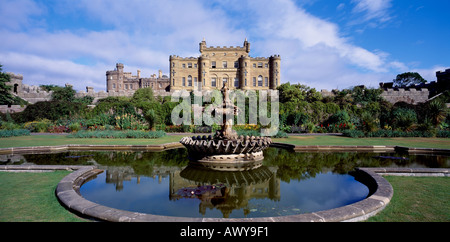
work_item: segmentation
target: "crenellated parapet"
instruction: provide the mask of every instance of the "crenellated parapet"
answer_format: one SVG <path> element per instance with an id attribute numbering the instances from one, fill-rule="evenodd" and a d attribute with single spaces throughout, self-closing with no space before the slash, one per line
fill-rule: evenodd
<path id="1" fill-rule="evenodd" d="M 409 89 L 403 88 L 386 88 L 381 95 L 384 99 L 393 104 L 397 103 L 398 102 L 403 102 L 411 104 L 417 104 L 426 102 L 429 98 L 430 93 L 428 89 L 426 88 L 407 88 Z"/>

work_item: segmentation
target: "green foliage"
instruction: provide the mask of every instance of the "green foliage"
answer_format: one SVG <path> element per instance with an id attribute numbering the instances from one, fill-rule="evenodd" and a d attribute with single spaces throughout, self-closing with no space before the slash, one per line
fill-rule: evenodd
<path id="1" fill-rule="evenodd" d="M 15 121 L 20 123 L 26 122 L 43 119 L 47 119 L 53 121 L 55 121 L 64 117 L 70 117 L 82 113 L 86 111 L 87 107 L 86 105 L 75 105 L 71 102 L 63 101 L 57 101 L 53 100 L 55 101 L 50 101 L 38 102 L 32 105 L 28 105 L 24 111 L 20 113 L 15 114 L 16 116 Z"/>
<path id="2" fill-rule="evenodd" d="M 363 131 L 359 130 L 343 130 L 342 133 L 344 136 L 355 138 L 360 138 L 365 137 L 365 133 Z"/>
<path id="3" fill-rule="evenodd" d="M 415 111 L 411 109 L 407 108 L 400 108 L 402 107 L 395 109 L 392 113 L 393 127 L 396 128 L 400 129 L 404 131 L 409 131 L 413 129 L 413 125 L 417 123 L 417 115 Z"/>
<path id="4" fill-rule="evenodd" d="M 15 129 L 13 130 L 0 130 L 0 138 L 10 137 L 15 136 L 23 136 L 30 135 L 30 131 L 27 129 Z"/>
<path id="5" fill-rule="evenodd" d="M 12 87 L 13 86 L 7 85 L 11 80 L 10 81 L 10 76 L 6 73 L 2 72 L 2 66 L 0 63 L 0 105 L 8 105 L 13 103 L 14 102 L 14 98 L 10 91 Z"/>
<path id="6" fill-rule="evenodd" d="M 54 100 L 70 102 L 74 101 L 76 92 L 73 88 L 73 87 L 69 85 L 65 87 L 60 87 L 58 86 L 52 87 L 53 92 L 52 95 L 52 100 Z"/>
<path id="7" fill-rule="evenodd" d="M 407 87 L 413 85 L 417 85 L 422 84 L 427 82 L 419 73 L 415 72 L 404 72 L 406 73 L 399 74 L 393 82 L 395 87 Z"/>

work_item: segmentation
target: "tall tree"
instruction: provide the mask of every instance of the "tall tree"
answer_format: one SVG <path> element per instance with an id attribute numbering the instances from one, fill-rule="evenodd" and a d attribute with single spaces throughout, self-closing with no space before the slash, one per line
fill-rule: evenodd
<path id="1" fill-rule="evenodd" d="M 398 74 L 396 78 L 397 79 L 394 79 L 393 83 L 395 87 L 406 87 L 410 86 L 414 84 L 415 85 L 423 84 L 427 82 L 419 73 L 415 72 L 404 72 L 406 73 Z"/>
<path id="2" fill-rule="evenodd" d="M 2 72 L 2 66 L 0 63 L 0 105 L 8 105 L 13 103 L 14 101 L 14 97 L 10 92 L 12 86 L 7 85 L 11 80 L 10 81 L 10 76 L 6 73 Z"/>

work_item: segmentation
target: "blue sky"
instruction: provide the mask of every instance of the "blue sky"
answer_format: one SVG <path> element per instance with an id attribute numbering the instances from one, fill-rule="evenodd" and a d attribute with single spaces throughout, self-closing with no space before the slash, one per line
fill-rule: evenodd
<path id="1" fill-rule="evenodd" d="M 246 37 L 251 44 L 251 56 L 267 57 L 274 54 L 282 55 L 282 82 L 301 83 L 317 89 L 341 89 L 363 84 L 370 87 L 377 87 L 379 82 L 390 82 L 398 74 L 409 71 L 419 72 L 428 82 L 436 80 L 435 71 L 450 68 L 450 19 L 448 12 L 450 0 L 403 0 L 296 0 L 224 0 L 220 1 L 200 0 L 171 0 L 165 1 L 137 0 L 0 0 L 0 61 L 4 71 L 24 74 L 24 83 L 32 85 L 48 84 L 63 85 L 70 82 L 78 90 L 85 90 L 85 86 L 92 86 L 96 91 L 105 90 L 105 71 L 114 69 L 116 62 L 125 63 L 125 71 L 135 74 L 139 68 L 142 76 L 147 77 L 161 70 L 168 75 L 169 55 L 198 56 L 198 44 L 205 37 L 208 46 L 241 46 Z"/>

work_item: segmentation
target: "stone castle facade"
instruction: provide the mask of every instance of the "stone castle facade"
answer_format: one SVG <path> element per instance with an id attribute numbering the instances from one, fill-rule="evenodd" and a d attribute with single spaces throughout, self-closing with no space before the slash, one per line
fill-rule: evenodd
<path id="1" fill-rule="evenodd" d="M 166 92 L 170 92 L 170 83 L 169 78 L 165 75 L 163 75 L 161 70 L 159 71 L 159 75 L 154 74 L 150 77 L 144 78 L 140 76 L 140 70 L 137 70 L 137 75 L 135 76 L 130 72 L 124 72 L 124 65 L 121 63 L 117 63 L 115 70 L 111 70 L 106 72 L 106 88 L 107 92 L 112 94 L 112 95 L 116 94 L 119 96 L 128 96 L 132 95 L 135 91 L 141 88 L 151 87 L 155 93 Z"/>
<path id="2" fill-rule="evenodd" d="M 170 65 L 170 90 L 185 90 L 189 91 L 198 90 L 206 90 L 221 89 L 224 84 L 230 89 L 259 90 L 276 89 L 281 83 L 280 71 L 281 65 L 281 59 L 279 55 L 275 55 L 267 58 L 263 57 L 250 57 L 250 44 L 246 39 L 242 47 L 208 47 L 204 39 L 199 45 L 200 56 L 187 58 L 171 55 L 169 59 Z"/>

